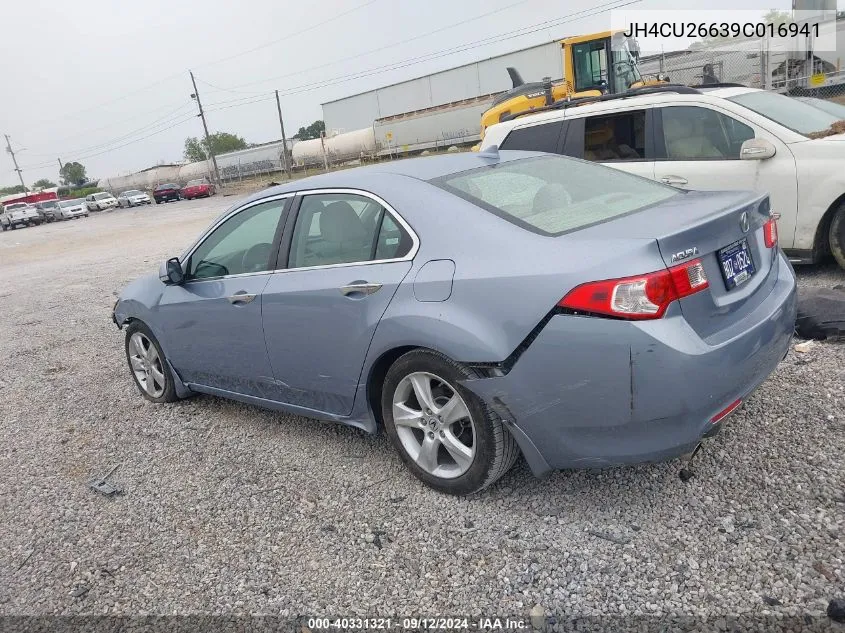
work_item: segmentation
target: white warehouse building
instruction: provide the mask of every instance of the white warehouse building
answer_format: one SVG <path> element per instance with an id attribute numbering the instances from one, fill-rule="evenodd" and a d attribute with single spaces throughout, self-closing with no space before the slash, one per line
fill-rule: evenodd
<path id="1" fill-rule="evenodd" d="M 506 67 L 515 67 L 526 81 L 539 81 L 544 77 L 561 80 L 563 73 L 563 61 L 559 40 L 494 57 L 321 104 L 328 136 L 369 128 L 373 129 L 377 148 L 380 153 L 395 151 L 412 151 L 478 141 L 481 115 L 496 95 L 513 87 Z"/>

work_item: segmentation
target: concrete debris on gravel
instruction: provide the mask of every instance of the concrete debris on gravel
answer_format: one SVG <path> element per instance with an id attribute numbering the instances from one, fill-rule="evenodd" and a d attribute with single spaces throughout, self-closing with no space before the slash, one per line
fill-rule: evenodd
<path id="1" fill-rule="evenodd" d="M 206 396 L 156 407 L 139 396 L 126 367 L 122 335 L 109 320 L 115 291 L 181 250 L 234 199 L 219 197 L 101 215 L 0 234 L 0 267 L 4 310 L 0 350 L 0 490 L 0 612 L 4 614 L 252 613 L 274 615 L 521 615 L 554 630 L 563 630 L 565 617 L 610 615 L 616 626 L 659 615 L 703 618 L 729 626 L 731 616 L 827 619 L 845 583 L 845 459 L 845 345 L 820 340 L 808 355 L 792 352 L 695 458 L 695 479 L 679 481 L 680 461 L 598 471 L 565 471 L 537 481 L 522 461 L 495 486 L 471 498 L 450 498 L 427 489 L 407 471 L 385 437 Z M 116 462 L 128 493 L 105 502 L 85 484 Z M 830 287 L 845 280 L 843 273 L 830 265 L 797 270 L 801 284 Z"/>

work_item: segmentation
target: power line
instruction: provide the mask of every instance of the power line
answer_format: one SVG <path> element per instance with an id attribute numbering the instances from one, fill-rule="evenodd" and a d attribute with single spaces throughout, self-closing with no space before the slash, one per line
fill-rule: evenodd
<path id="1" fill-rule="evenodd" d="M 191 115 L 163 128 L 149 134 L 116 146 L 95 153 L 83 155 L 75 155 L 71 157 L 77 161 L 85 160 L 114 151 L 141 141 L 176 127 L 184 123 L 195 119 L 197 115 Z M 51 165 L 52 162 L 37 165 L 23 166 L 27 169 L 36 169 L 45 167 Z"/>
<path id="2" fill-rule="evenodd" d="M 407 38 L 353 55 L 340 58 L 335 60 L 266 79 L 238 84 L 233 88 L 236 88 L 298 75 L 335 65 L 339 63 L 356 59 L 415 41 L 466 24 L 485 18 L 525 3 L 530 0 L 519 0 L 519 1 L 479 15 L 459 21 L 449 25 L 411 37 Z M 216 88 L 230 92 L 242 92 L 246 95 L 246 91 L 239 91 L 228 88 Z M 251 94 L 261 94 L 256 91 Z"/>
<path id="3" fill-rule="evenodd" d="M 167 108 L 173 108 L 172 103 L 144 111 L 136 114 L 108 124 L 95 128 L 84 129 L 69 136 L 57 138 L 51 138 L 51 143 L 56 143 L 89 135 L 90 133 L 99 131 L 125 123 L 153 113 L 158 112 Z M 31 155 L 36 156 L 53 156 L 56 152 L 46 153 L 39 153 L 31 152 L 27 149 L 26 151 Z M 35 144 L 35 147 L 44 147 L 44 145 Z M 185 101 L 182 107 L 188 103 Z"/>
<path id="4" fill-rule="evenodd" d="M 101 148 L 131 137 L 164 124 L 177 117 L 179 112 L 192 104 L 186 101 L 177 108 L 139 128 L 115 138 L 94 145 L 70 150 L 56 151 L 46 154 L 31 153 L 34 156 L 50 156 L 75 154 Z"/>
<path id="5" fill-rule="evenodd" d="M 221 63 L 240 57 L 283 41 L 287 42 L 292 37 L 301 35 L 339 19 L 373 4 L 379 0 L 369 0 L 361 4 L 317 23 L 295 32 L 284 35 L 278 38 L 252 48 L 214 61 L 198 64 L 194 67 L 200 67 L 214 65 Z"/>
<path id="6" fill-rule="evenodd" d="M 494 43 L 524 36 L 569 22 L 593 16 L 611 10 L 638 3 L 643 0 L 629 0 L 625 3 L 618 0 L 611 0 L 611 2 L 556 18 L 484 38 L 480 40 L 380 66 L 323 80 L 302 84 L 280 91 L 280 95 L 287 96 L 303 92 L 335 85 L 408 67 L 447 56 L 458 52 L 462 52 Z M 262 101 L 271 97 L 265 97 L 226 107 L 236 107 Z M 209 105 L 225 104 L 243 101 L 249 98 L 243 98 L 218 102 Z M 272 77 L 263 81 L 270 81 L 279 77 Z M 208 112 L 214 111 L 209 107 Z M 222 107 L 214 110 L 226 109 Z"/>

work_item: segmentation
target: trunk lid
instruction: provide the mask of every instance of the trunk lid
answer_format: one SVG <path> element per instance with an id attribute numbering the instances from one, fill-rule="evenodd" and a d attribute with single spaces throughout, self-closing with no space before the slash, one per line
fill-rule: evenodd
<path id="1" fill-rule="evenodd" d="M 766 248 L 763 227 L 770 217 L 770 203 L 767 195 L 742 191 L 720 192 L 704 192 L 690 191 L 624 217 L 616 219 L 591 229 L 612 237 L 650 238 L 656 240 L 663 261 L 668 269 L 697 259 L 701 261 L 709 284 L 708 288 L 679 300 L 684 317 L 702 338 L 717 337 L 729 331 L 730 326 L 755 308 L 768 294 L 776 280 L 777 248 Z M 752 268 L 746 268 L 749 256 Z"/>

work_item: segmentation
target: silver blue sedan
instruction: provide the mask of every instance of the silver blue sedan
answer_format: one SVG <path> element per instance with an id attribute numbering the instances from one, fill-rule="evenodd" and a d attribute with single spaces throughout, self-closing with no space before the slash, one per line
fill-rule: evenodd
<path id="1" fill-rule="evenodd" d="M 126 332 L 125 349 L 131 375 L 144 398 L 160 404 L 202 392 L 387 434 L 409 469 L 427 484 L 446 493 L 469 494 L 497 481 L 522 453 L 537 476 L 553 469 L 595 467 L 666 459 L 691 452 L 703 437 L 714 434 L 733 410 L 768 377 L 789 349 L 795 316 L 795 277 L 777 244 L 777 223 L 767 196 L 748 192 L 685 192 L 592 163 L 552 155 L 493 151 L 401 161 L 317 176 L 260 192 L 226 211 L 180 256 L 163 263 L 158 274 L 136 280 L 121 293 L 112 318 Z"/>

